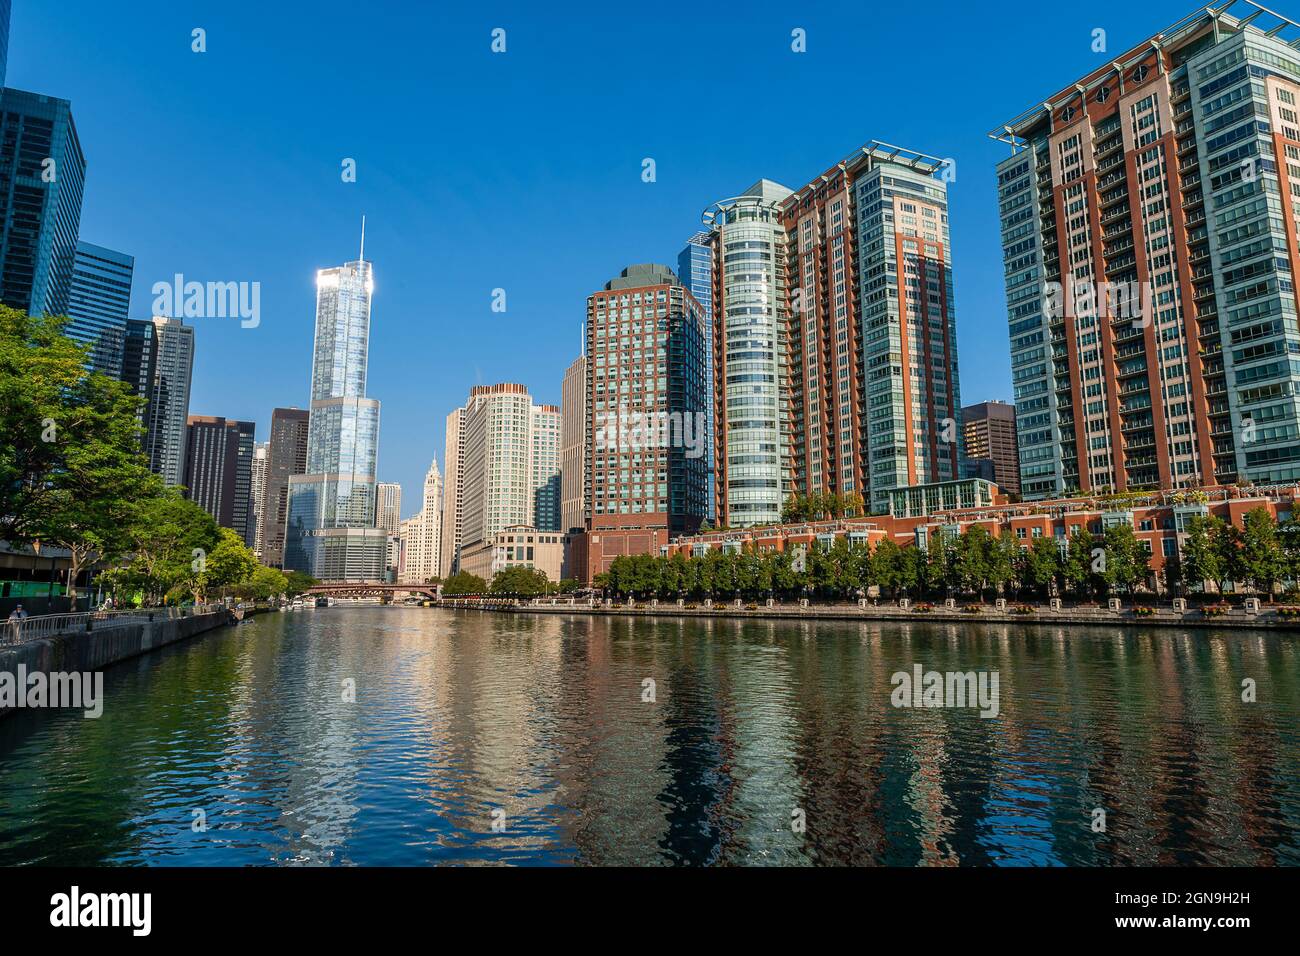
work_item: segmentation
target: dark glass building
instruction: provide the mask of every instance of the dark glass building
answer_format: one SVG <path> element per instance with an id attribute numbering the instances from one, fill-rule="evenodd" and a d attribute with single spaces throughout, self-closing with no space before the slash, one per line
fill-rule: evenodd
<path id="1" fill-rule="evenodd" d="M 67 314 L 77 245 L 86 166 L 68 100 L 7 88 L 0 95 L 0 303 L 34 314 Z"/>
<path id="2" fill-rule="evenodd" d="M 189 416 L 187 427 L 184 486 L 186 497 L 198 504 L 214 518 L 220 526 L 234 530 L 246 543 L 251 540 L 250 525 L 251 512 L 250 505 L 255 429 L 254 423 L 209 416 Z"/>
<path id="3" fill-rule="evenodd" d="M 67 313 L 72 320 L 65 330 L 69 336 L 91 347 L 90 366 L 92 370 L 116 377 L 123 373 L 124 344 L 134 265 L 134 257 L 82 241 L 77 242 Z"/>

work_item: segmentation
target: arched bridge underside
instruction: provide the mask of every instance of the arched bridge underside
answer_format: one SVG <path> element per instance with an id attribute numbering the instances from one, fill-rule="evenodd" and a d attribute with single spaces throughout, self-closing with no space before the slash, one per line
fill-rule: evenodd
<path id="1" fill-rule="evenodd" d="M 319 583 L 304 592 L 304 596 L 344 598 L 368 598 L 377 597 L 390 599 L 397 595 L 408 595 L 419 596 L 432 600 L 438 600 L 438 587 L 431 585 L 348 582 L 349 583 Z"/>

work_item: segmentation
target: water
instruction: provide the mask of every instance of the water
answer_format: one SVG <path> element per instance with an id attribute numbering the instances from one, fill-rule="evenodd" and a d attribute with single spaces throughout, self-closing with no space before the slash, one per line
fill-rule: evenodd
<path id="1" fill-rule="evenodd" d="M 1300 636 L 1293 632 L 1055 628 L 1034 625 L 834 623 L 521 616 L 360 606 L 265 616 L 109 669 L 103 718 L 86 721 L 79 712 L 24 712 L 0 721 L 0 864 L 824 864 L 961 865 L 1300 864 Z M 1000 715 L 983 720 L 974 709 L 903 709 L 890 706 L 892 673 L 925 669 L 998 671 Z M 1241 702 L 1243 678 L 1255 680 L 1258 703 Z M 1092 829 L 1095 808 L 1106 811 L 1105 833 Z M 355 681 L 355 702 L 344 701 L 347 680 Z"/>

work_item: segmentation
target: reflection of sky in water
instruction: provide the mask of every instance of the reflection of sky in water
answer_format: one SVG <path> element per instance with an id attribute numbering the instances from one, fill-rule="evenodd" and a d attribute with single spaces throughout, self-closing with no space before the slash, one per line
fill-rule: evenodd
<path id="1" fill-rule="evenodd" d="M 104 717 L 25 712 L 0 722 L 0 863 L 310 864 L 549 863 L 1223 864 L 1300 863 L 1300 639 L 1292 634 L 925 624 L 910 625 L 519 617 L 376 607 L 270 615 L 109 670 Z M 982 721 L 973 710 L 892 708 L 890 676 L 915 664 L 939 671 L 998 670 L 1001 716 Z M 1258 683 L 1258 704 L 1241 703 L 1241 680 Z M 645 677 L 656 680 L 656 702 L 641 701 Z M 1092 832 L 1092 812 L 1106 810 L 1106 833 Z M 795 810 L 806 815 L 806 833 L 790 827 Z M 342 700 L 347 679 L 355 680 L 356 703 Z M 194 810 L 206 813 L 207 831 L 193 829 Z M 504 812 L 505 831 L 493 832 L 493 810 Z"/>

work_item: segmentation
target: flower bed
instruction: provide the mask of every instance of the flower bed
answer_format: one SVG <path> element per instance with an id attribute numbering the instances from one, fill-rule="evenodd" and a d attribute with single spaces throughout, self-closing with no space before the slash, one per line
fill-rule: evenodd
<path id="1" fill-rule="evenodd" d="M 1022 604 L 1012 607 L 1010 610 L 1012 614 L 1021 615 L 1031 615 L 1035 613 L 1036 609 L 1029 605 Z"/>
<path id="2" fill-rule="evenodd" d="M 983 612 L 983 605 L 977 604 L 970 604 L 962 607 L 962 612 L 969 614 L 979 614 Z"/>
<path id="3" fill-rule="evenodd" d="M 1210 618 L 1223 616 L 1227 614 L 1232 607 L 1226 603 L 1219 603 L 1203 606 L 1201 610 L 1203 615 Z"/>
<path id="4" fill-rule="evenodd" d="M 919 603 L 914 605 L 912 609 L 914 613 L 931 613 L 934 609 L 934 605 L 929 603 Z"/>
<path id="5" fill-rule="evenodd" d="M 1150 617 L 1156 614 L 1156 609 L 1149 606 L 1134 606 L 1133 611 L 1135 617 Z"/>
<path id="6" fill-rule="evenodd" d="M 1282 606 L 1276 609 L 1279 616 L 1287 619 L 1300 617 L 1300 606 Z"/>

